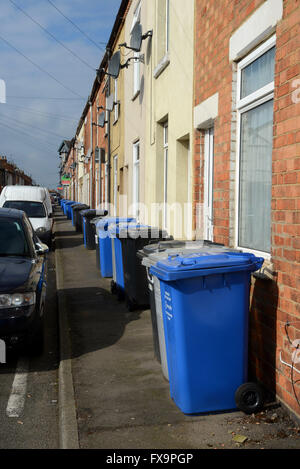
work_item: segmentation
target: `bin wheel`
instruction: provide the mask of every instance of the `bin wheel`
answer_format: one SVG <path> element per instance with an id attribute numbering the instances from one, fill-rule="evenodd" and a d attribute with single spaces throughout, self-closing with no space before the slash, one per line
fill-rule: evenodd
<path id="1" fill-rule="evenodd" d="M 261 388 L 257 383 L 252 382 L 248 382 L 243 384 L 236 390 L 235 397 L 235 401 L 238 409 L 242 411 L 247 414 L 257 413 L 262 409 L 264 400 L 263 396 L 263 392 Z"/>
<path id="2" fill-rule="evenodd" d="M 135 309 L 135 305 L 133 301 L 131 301 L 127 296 L 126 301 L 126 306 L 128 310 L 128 311 L 133 312 Z"/>
<path id="3" fill-rule="evenodd" d="M 123 291 L 119 288 L 116 287 L 117 293 L 117 297 L 118 301 L 123 301 L 125 296 Z"/>
<path id="4" fill-rule="evenodd" d="M 112 294 L 116 294 L 117 292 L 116 284 L 112 279 L 111 284 L 111 292 Z"/>

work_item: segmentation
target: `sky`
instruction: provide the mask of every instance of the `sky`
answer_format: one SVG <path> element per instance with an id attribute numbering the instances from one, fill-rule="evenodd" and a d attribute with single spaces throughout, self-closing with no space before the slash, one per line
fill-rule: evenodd
<path id="1" fill-rule="evenodd" d="M 37 184 L 51 188 L 56 188 L 59 182 L 58 176 L 59 164 L 58 149 L 63 139 L 69 140 L 74 137 L 78 122 L 92 87 L 96 75 L 96 71 L 102 59 L 120 4 L 122 0 L 1 0 L 0 13 L 0 79 L 5 81 L 6 89 L 6 103 L 0 103 L 0 155 L 13 162 L 27 174 L 31 175 Z"/>

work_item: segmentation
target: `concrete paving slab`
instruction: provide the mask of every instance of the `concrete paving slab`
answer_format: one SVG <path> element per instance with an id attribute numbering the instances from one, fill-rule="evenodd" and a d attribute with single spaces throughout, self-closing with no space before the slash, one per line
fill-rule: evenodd
<path id="1" fill-rule="evenodd" d="M 96 265 L 96 253 L 85 249 L 81 233 L 77 233 L 65 216 L 58 214 L 55 221 L 56 238 L 55 244 L 60 293 L 64 299 L 60 304 L 60 315 L 66 315 L 67 319 L 61 331 L 61 343 L 70 340 L 69 357 L 62 357 L 70 360 L 71 368 L 72 393 L 65 395 L 63 405 L 67 405 L 76 412 L 76 425 L 73 420 L 72 428 L 76 427 L 79 448 L 118 449 L 181 449 L 300 448 L 300 433 L 297 424 L 278 403 L 270 402 L 261 414 L 250 416 L 237 412 L 192 416 L 183 415 L 170 398 L 169 384 L 162 375 L 160 364 L 154 358 L 150 310 L 129 312 L 126 306 L 110 293 L 110 279 L 102 279 Z M 62 441 L 68 446 L 68 438 L 65 434 L 71 425 L 61 425 Z M 234 441 L 234 436 L 240 434 L 245 437 L 243 444 Z"/>

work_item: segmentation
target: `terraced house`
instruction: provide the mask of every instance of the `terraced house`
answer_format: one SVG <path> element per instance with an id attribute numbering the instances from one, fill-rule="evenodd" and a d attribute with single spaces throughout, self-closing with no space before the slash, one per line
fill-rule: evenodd
<path id="1" fill-rule="evenodd" d="M 124 0 L 121 4 L 106 50 L 73 140 L 74 153 L 70 149 L 65 158 L 62 171 L 71 175 L 70 189 L 65 195 L 92 206 L 107 206 L 111 215 L 132 215 L 141 222 L 159 226 L 178 239 L 206 239 L 257 254 L 265 259 L 262 270 L 252 278 L 250 313 L 250 374 L 278 397 L 293 414 L 300 416 L 300 402 L 298 345 L 300 338 L 300 131 L 300 6 L 298 0 L 188 0 L 183 4 L 182 0 Z"/>

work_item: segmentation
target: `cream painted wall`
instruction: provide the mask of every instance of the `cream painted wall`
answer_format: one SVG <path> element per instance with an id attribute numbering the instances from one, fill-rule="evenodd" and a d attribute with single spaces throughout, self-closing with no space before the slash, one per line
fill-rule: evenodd
<path id="1" fill-rule="evenodd" d="M 144 203 L 145 199 L 145 185 L 143 181 L 145 180 L 145 142 L 146 120 L 147 109 L 146 104 L 146 95 L 148 92 L 148 85 L 145 78 L 145 72 L 147 65 L 140 62 L 140 91 L 134 94 L 134 65 L 132 60 L 127 70 L 125 68 L 124 79 L 124 102 L 126 119 L 124 124 L 125 142 L 124 164 L 126 169 L 124 175 L 127 199 L 127 208 L 129 216 L 134 214 L 132 205 L 133 201 L 133 144 L 138 141 L 140 142 L 140 185 L 139 189 L 140 195 L 140 202 Z M 147 0 L 133 0 L 127 15 L 125 25 L 125 41 L 129 46 L 131 35 L 131 29 L 133 24 L 134 16 L 137 6 L 141 3 L 140 21 L 143 28 L 143 33 L 148 32 L 145 28 L 147 15 Z M 149 39 L 145 39 L 142 43 L 141 53 L 146 55 Z M 129 54 L 123 58 L 124 62 L 128 57 L 132 57 L 134 53 L 128 49 L 122 48 L 123 54 Z M 145 223 L 142 213 L 139 220 Z"/>
<path id="2" fill-rule="evenodd" d="M 118 118 L 115 120 L 115 109 L 111 113 L 110 127 L 111 131 L 111 203 L 114 204 L 114 188 L 115 184 L 114 169 L 114 158 L 118 156 L 118 171 L 117 184 L 118 188 L 117 193 L 117 201 L 116 214 L 122 214 L 122 209 L 119 196 L 123 186 L 124 162 L 124 120 L 125 116 L 124 99 L 124 77 L 127 69 L 121 69 L 117 82 L 117 98 L 120 103 L 119 108 Z M 124 43 L 124 24 L 120 31 L 120 33 L 115 43 L 114 49 L 111 54 L 113 54 L 119 50 L 119 44 Z M 114 93 L 115 87 L 114 79 L 110 78 L 111 86 L 111 93 Z M 121 65 L 125 60 L 121 57 Z"/>
<path id="3" fill-rule="evenodd" d="M 164 56 L 162 52 L 163 46 L 160 32 L 164 22 L 159 10 L 164 0 L 153 0 L 148 2 L 144 30 L 153 29 L 152 50 L 146 61 L 144 71 L 147 90 L 146 95 L 145 168 L 145 199 L 150 213 L 151 204 L 163 202 L 163 123 L 167 118 L 169 127 L 168 150 L 168 203 L 173 204 L 178 203 L 175 213 L 179 216 L 180 212 L 184 213 L 184 204 L 192 200 L 192 178 L 193 104 L 193 72 L 194 16 L 194 0 L 186 0 L 183 5 L 182 0 L 170 0 L 169 21 L 169 51 Z M 192 223 L 191 212 L 189 218 L 171 220 L 167 227 L 169 234 L 189 240 L 192 236 Z M 151 219 L 151 223 L 155 225 L 157 220 Z M 162 216 L 158 221 L 162 226 Z"/>

